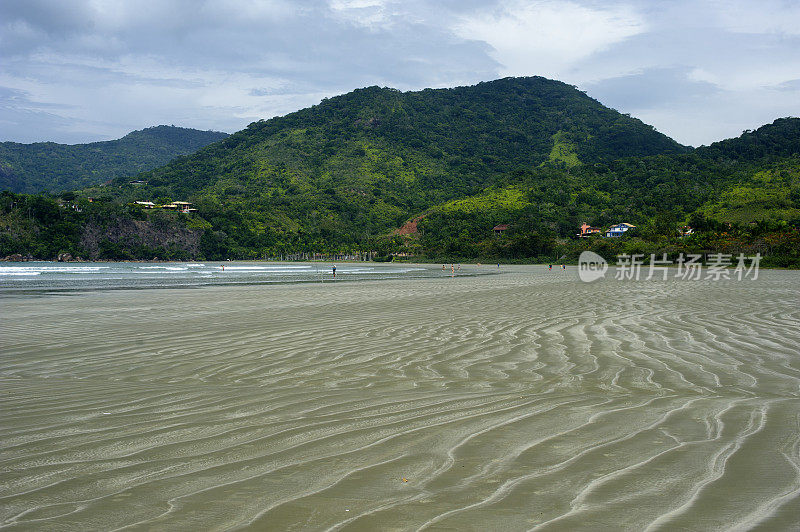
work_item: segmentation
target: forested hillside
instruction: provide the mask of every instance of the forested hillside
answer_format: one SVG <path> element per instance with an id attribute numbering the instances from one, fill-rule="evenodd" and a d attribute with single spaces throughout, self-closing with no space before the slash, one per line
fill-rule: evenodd
<path id="1" fill-rule="evenodd" d="M 707 146 L 702 146 L 696 150 L 698 154 L 707 159 L 723 162 L 762 162 L 800 154 L 800 119 L 794 117 L 777 119 L 771 124 L 765 125 L 753 131 L 746 131 L 739 137 L 720 141 Z"/>
<path id="2" fill-rule="evenodd" d="M 374 87 L 357 90 L 285 116 L 253 123 L 246 129 L 159 168 L 49 201 L 58 208 L 31 207 L 32 198 L 6 195 L 1 214 L 0 255 L 68 252 L 94 258 L 258 258 L 296 252 L 340 252 L 374 250 L 385 256 L 404 252 L 421 260 L 550 260 L 554 257 L 573 257 L 587 246 L 607 255 L 621 251 L 643 252 L 720 249 L 770 252 L 788 265 L 800 263 L 796 226 L 800 225 L 800 154 L 798 150 L 800 119 L 788 118 L 698 150 L 681 146 L 642 122 L 607 108 L 569 85 L 541 78 L 507 78 L 470 87 L 405 92 Z M 575 239 L 581 222 L 603 227 L 623 221 L 638 228 L 622 239 Z M 193 202 L 197 212 L 189 214 L 141 209 L 129 203 L 146 200 L 161 204 L 177 200 Z M 36 212 L 60 212 L 65 224 L 39 221 L 19 210 L 24 205 Z M 698 230 L 694 236 L 679 239 L 678 228 L 690 223 Z M 193 236 L 170 241 L 168 232 L 189 229 Z M 491 231 L 496 224 L 509 225 L 502 236 Z"/>
<path id="3" fill-rule="evenodd" d="M 262 189 L 274 184 L 281 188 L 281 172 L 285 170 L 299 181 L 317 186 L 361 186 L 366 193 L 398 194 L 398 203 L 427 202 L 431 196 L 452 197 L 487 185 L 498 174 L 522 167 L 535 166 L 549 160 L 604 162 L 625 156 L 677 153 L 688 150 L 646 124 L 608 108 L 573 87 L 557 81 L 534 77 L 503 79 L 474 86 L 403 93 L 394 89 L 371 87 L 326 100 L 315 106 L 271 120 L 256 122 L 217 145 L 153 171 L 146 176 L 155 194 L 187 195 L 213 186 L 235 196 L 236 188 L 255 180 Z"/>
<path id="4" fill-rule="evenodd" d="M 103 183 L 118 177 L 129 177 L 164 164 L 178 156 L 190 154 L 207 145 L 227 137 L 226 133 L 199 130 L 170 126 L 157 126 L 132 132 L 120 139 L 86 144 L 68 145 L 49 142 L 26 144 L 11 142 L 0 142 L 0 190 L 31 193 L 39 192 L 73 190 Z"/>
<path id="5" fill-rule="evenodd" d="M 707 251 L 724 247 L 766 253 L 772 250 L 800 262 L 800 147 L 800 119 L 780 119 L 755 131 L 684 154 L 623 158 L 607 164 L 584 165 L 570 169 L 547 167 L 509 174 L 504 185 L 489 188 L 476 195 L 435 206 L 422 213 L 416 224 L 417 232 L 402 238 L 392 237 L 390 246 L 429 256 L 459 258 L 478 256 L 518 257 L 574 255 L 577 249 L 593 246 L 610 257 L 620 252 L 652 253 L 682 249 Z M 557 243 L 575 236 L 582 222 L 601 227 L 623 222 L 634 224 L 638 228 L 617 243 L 602 238 L 574 241 L 572 246 Z M 497 224 L 509 224 L 509 229 L 500 239 L 489 230 Z M 694 228 L 695 235 L 682 238 L 677 230 L 684 224 Z M 763 240 L 771 233 L 784 247 L 774 249 Z"/>
<path id="6" fill-rule="evenodd" d="M 642 122 L 605 107 L 573 87 L 560 82 L 536 78 L 508 78 L 467 87 L 406 92 L 375 87 L 357 90 L 283 117 L 258 122 L 222 141 L 136 178 L 147 185 L 132 185 L 125 178 L 90 193 L 127 201 L 148 199 L 158 202 L 179 199 L 193 201 L 212 225 L 228 236 L 226 245 L 263 249 L 360 245 L 396 227 L 412 214 L 448 200 L 479 192 L 513 170 L 535 168 L 548 162 L 566 168 L 583 162 L 612 161 L 623 156 L 684 152 L 688 150 Z"/>

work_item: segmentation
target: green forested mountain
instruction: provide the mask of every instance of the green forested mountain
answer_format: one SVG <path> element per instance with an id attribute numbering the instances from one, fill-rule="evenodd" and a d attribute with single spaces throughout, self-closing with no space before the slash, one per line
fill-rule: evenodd
<path id="1" fill-rule="evenodd" d="M 680 153 L 689 150 L 640 121 L 607 108 L 570 85 L 537 77 L 504 79 L 466 87 L 408 92 L 370 87 L 323 101 L 318 105 L 281 117 L 256 123 L 222 141 L 136 178 L 147 181 L 147 186 L 132 185 L 122 178 L 97 193 L 127 200 L 192 200 L 219 230 L 250 247 L 270 248 L 317 244 L 346 246 L 358 244 L 392 229 L 413 214 L 438 203 L 477 192 L 497 182 L 506 172 L 552 164 L 566 168 L 584 162 L 612 161 L 622 156 Z"/>
<path id="2" fill-rule="evenodd" d="M 178 156 L 193 153 L 202 147 L 227 137 L 225 133 L 161 125 L 132 132 L 120 139 L 86 144 L 69 145 L 46 142 L 27 144 L 12 142 L 0 142 L 0 190 L 31 193 L 46 191 L 74 190 L 106 182 L 118 177 L 128 177 L 164 164 Z"/>
<path id="3" fill-rule="evenodd" d="M 619 252 L 652 252 L 675 249 L 695 244 L 695 250 L 719 249 L 722 244 L 765 254 L 769 247 L 757 239 L 769 233 L 790 235 L 780 253 L 800 261 L 800 147 L 800 119 L 780 119 L 755 131 L 683 154 L 622 158 L 606 164 L 583 165 L 568 171 L 554 166 L 510 174 L 503 185 L 489 188 L 476 195 L 429 208 L 417 223 L 419 235 L 399 241 L 395 236 L 393 244 L 409 247 L 409 251 L 444 257 L 501 256 L 520 258 L 548 254 L 557 256 L 571 250 L 570 246 L 557 246 L 558 240 L 576 235 L 581 222 L 604 228 L 621 221 L 638 225 L 630 237 L 615 243 L 599 238 L 593 242 L 581 241 L 582 246 L 593 243 L 614 255 Z M 716 235 L 717 241 L 709 242 L 710 235 L 679 238 L 677 227 L 687 224 Z M 511 226 L 503 238 L 497 238 L 487 229 L 501 223 Z"/>
<path id="4" fill-rule="evenodd" d="M 341 191 L 356 187 L 359 192 L 399 207 L 417 208 L 431 202 L 475 191 L 492 183 L 496 176 L 513 169 L 536 166 L 551 160 L 573 164 L 579 161 L 608 161 L 624 156 L 676 153 L 689 150 L 642 122 L 605 107 L 573 87 L 560 82 L 535 77 L 503 79 L 474 86 L 403 93 L 393 89 L 370 87 L 326 100 L 316 106 L 270 120 L 257 122 L 218 144 L 146 174 L 153 194 L 184 196 L 210 190 L 230 196 L 252 196 L 256 189 L 276 188 L 293 196 L 297 191 L 283 181 L 290 177 L 297 187 Z"/>
<path id="5" fill-rule="evenodd" d="M 644 123 L 605 107 L 569 85 L 537 77 L 503 79 L 470 87 L 405 92 L 374 87 L 357 90 L 283 117 L 257 122 L 224 140 L 133 178 L 115 178 L 111 184 L 64 196 L 58 211 L 28 198 L 5 196 L 0 220 L 9 230 L 0 234 L 0 253 L 56 254 L 60 251 L 105 258 L 256 258 L 300 251 L 333 252 L 376 250 L 382 254 L 404 251 L 423 259 L 476 260 L 485 259 L 530 260 L 574 255 L 587 246 L 602 253 L 695 250 L 766 250 L 800 264 L 797 232 L 800 189 L 799 119 L 782 119 L 737 138 L 696 149 L 681 146 Z M 574 239 L 581 221 L 600 227 L 624 221 L 639 226 L 624 239 Z M 193 202 L 199 211 L 193 214 L 141 210 L 128 204 L 136 200 Z M 689 222 L 702 234 L 678 241 L 677 228 Z M 24 205 L 32 212 L 50 212 L 46 228 L 33 214 L 24 219 Z M 493 234 L 495 224 L 510 225 L 503 236 Z M 53 219 L 63 220 L 63 231 L 52 234 Z M 168 238 L 179 229 L 189 231 L 181 240 Z"/>

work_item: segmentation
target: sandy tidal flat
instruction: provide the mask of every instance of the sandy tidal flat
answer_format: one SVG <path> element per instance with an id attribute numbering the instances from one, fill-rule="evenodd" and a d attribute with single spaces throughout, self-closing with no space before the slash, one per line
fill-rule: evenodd
<path id="1" fill-rule="evenodd" d="M 501 275 L 311 284 L 102 291 L 7 297 L 0 302 L 0 526 L 13 530 L 203 529 L 316 530 L 798 530 L 800 516 L 800 272 L 762 271 L 757 281 L 612 281 L 582 284 L 574 274 L 534 267 L 507 267 Z"/>

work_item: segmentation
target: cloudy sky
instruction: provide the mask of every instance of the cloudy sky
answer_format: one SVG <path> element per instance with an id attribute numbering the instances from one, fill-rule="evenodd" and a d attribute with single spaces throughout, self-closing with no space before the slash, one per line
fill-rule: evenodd
<path id="1" fill-rule="evenodd" d="M 572 83 L 606 105 L 639 118 L 682 143 L 696 146 L 740 134 L 783 116 L 800 116 L 800 0 L 207 0 L 1 0 L 0 5 L 0 140 L 77 143 L 117 138 L 134 129 L 163 124 L 235 132 L 254 120 L 285 114 L 359 87 L 378 85 L 406 90 L 464 85 L 507 76 L 539 75 Z"/>

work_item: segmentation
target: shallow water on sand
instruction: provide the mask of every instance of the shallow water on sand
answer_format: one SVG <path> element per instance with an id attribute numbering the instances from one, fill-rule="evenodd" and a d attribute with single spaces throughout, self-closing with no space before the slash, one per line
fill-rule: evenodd
<path id="1" fill-rule="evenodd" d="M 442 276 L 442 270 L 429 266 L 394 264 L 380 264 L 360 262 L 342 263 L 252 262 L 237 261 L 198 263 L 172 262 L 149 263 L 127 262 L 66 263 L 50 262 L 14 262 L 0 263 L 0 296 L 12 296 L 21 293 L 74 291 L 79 290 L 170 288 L 313 282 L 325 282 Z M 447 273 L 463 275 L 462 270 L 454 271 L 448 268 Z"/>
<path id="2" fill-rule="evenodd" d="M 501 275 L 407 279 L 342 283 L 208 287 L 197 290 L 107 290 L 3 299 L 0 310 L 0 525 L 12 529 L 197 529 L 498 530 L 727 530 L 731 529 L 792 530 L 800 526 L 800 272 L 762 271 L 756 281 L 579 281 L 574 272 L 550 272 L 540 267 L 504 267 Z"/>

